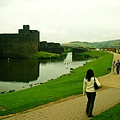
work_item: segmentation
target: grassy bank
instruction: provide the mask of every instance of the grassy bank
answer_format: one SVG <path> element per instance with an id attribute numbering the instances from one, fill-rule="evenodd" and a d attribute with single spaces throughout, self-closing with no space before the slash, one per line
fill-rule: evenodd
<path id="1" fill-rule="evenodd" d="M 42 60 L 53 59 L 62 59 L 66 57 L 67 53 L 65 52 L 61 54 L 51 53 L 43 51 L 39 52 L 30 59 Z"/>
<path id="2" fill-rule="evenodd" d="M 120 103 L 115 106 L 107 110 L 99 115 L 98 115 L 91 119 L 92 120 L 120 120 Z"/>
<path id="3" fill-rule="evenodd" d="M 96 54 L 96 51 L 83 51 L 85 52 L 78 53 L 74 53 L 73 57 L 74 55 L 73 60 L 85 60 L 92 59 L 96 59 L 103 55 L 103 52 L 99 52 L 99 54 Z"/>
<path id="4" fill-rule="evenodd" d="M 24 90 L 18 91 L 13 93 L 9 93 L 0 95 L 0 115 L 4 115 L 18 112 L 26 110 L 30 108 L 37 107 L 35 106 L 41 105 L 64 98 L 70 96 L 80 94 L 82 93 L 83 79 L 85 76 L 86 72 L 89 68 L 93 69 L 96 77 L 107 74 L 109 73 L 108 68 L 112 67 L 111 66 L 112 59 L 113 55 L 109 53 L 105 52 L 97 51 L 93 51 L 89 53 L 92 55 L 93 54 L 97 56 L 99 56 L 99 58 L 93 61 L 88 63 L 85 65 L 81 67 L 79 67 L 73 70 L 70 74 L 64 75 L 54 80 L 50 81 L 38 86 Z"/>
<path id="5" fill-rule="evenodd" d="M 59 58 L 60 55 L 58 54 L 52 53 L 41 51 L 42 52 L 38 52 L 37 54 L 32 57 L 32 59 L 54 59 Z"/>

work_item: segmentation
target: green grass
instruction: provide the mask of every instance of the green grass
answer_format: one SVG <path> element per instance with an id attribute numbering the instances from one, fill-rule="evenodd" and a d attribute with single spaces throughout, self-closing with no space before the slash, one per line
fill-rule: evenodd
<path id="1" fill-rule="evenodd" d="M 99 57 L 104 56 L 102 55 L 107 53 L 103 53 L 102 51 L 95 52 L 97 51 L 85 51 L 87 52 L 83 52 L 83 54 L 89 54 L 87 55 L 95 57 Z M 97 54 L 98 53 L 100 54 Z"/>
<path id="2" fill-rule="evenodd" d="M 52 53 L 41 51 L 42 52 L 38 52 L 37 54 L 32 57 L 32 59 L 52 59 L 57 58 L 61 55 L 53 53 Z"/>
<path id="3" fill-rule="evenodd" d="M 107 110 L 99 115 L 96 116 L 91 119 L 92 120 L 120 120 L 120 103 L 115 106 Z"/>
<path id="4" fill-rule="evenodd" d="M 113 56 L 111 53 L 96 51 L 96 54 L 95 53 L 93 54 L 98 55 L 100 54 L 100 58 L 88 63 L 85 65 L 81 67 L 79 67 L 73 70 L 71 73 L 64 76 L 62 76 L 54 80 L 50 81 L 38 86 L 24 90 L 18 91 L 13 93 L 1 94 L 0 97 L 0 115 L 3 115 L 10 114 L 26 110 L 30 108 L 31 108 L 48 103 L 50 102 L 59 100 L 59 99 L 74 95 L 81 94 L 82 92 L 83 80 L 84 76 L 85 78 L 86 72 L 89 68 L 93 69 L 96 77 L 104 75 L 110 73 L 108 72 L 111 72 L 106 69 L 111 68 L 111 64 L 112 62 Z"/>

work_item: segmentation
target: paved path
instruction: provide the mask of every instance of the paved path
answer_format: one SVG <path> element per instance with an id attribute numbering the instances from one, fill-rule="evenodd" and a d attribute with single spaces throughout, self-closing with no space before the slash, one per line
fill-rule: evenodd
<path id="1" fill-rule="evenodd" d="M 87 120 L 88 118 L 85 113 L 85 109 L 87 100 L 86 96 L 80 96 L 69 100 L 58 103 L 53 104 L 42 108 L 39 108 L 39 107 L 28 112 L 14 115 L 14 116 L 4 119 L 7 120 Z M 97 115 L 115 105 L 118 103 L 120 103 L 120 75 L 114 74 L 112 72 L 109 74 L 98 78 L 102 85 L 107 86 L 107 88 L 100 90 L 98 90 L 95 102 L 95 105 L 93 113 L 95 115 Z M 120 55 L 116 54 L 114 54 L 114 60 L 120 58 Z"/>

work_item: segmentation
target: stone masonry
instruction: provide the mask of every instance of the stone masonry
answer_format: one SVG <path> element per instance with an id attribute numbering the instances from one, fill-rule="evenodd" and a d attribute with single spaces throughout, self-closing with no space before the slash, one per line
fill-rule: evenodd
<path id="1" fill-rule="evenodd" d="M 30 30 L 29 25 L 23 25 L 23 29 L 19 29 L 18 31 L 18 35 L 17 33 L 13 34 L 0 34 L 0 58 L 29 58 L 33 55 L 38 52 L 39 44 L 39 31 L 35 30 Z"/>

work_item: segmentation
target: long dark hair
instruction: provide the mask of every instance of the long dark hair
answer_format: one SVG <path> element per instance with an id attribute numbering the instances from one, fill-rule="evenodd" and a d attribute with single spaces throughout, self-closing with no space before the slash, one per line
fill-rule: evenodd
<path id="1" fill-rule="evenodd" d="M 87 73 L 86 74 L 86 78 L 89 82 L 92 76 L 93 77 L 94 77 L 94 73 L 92 69 L 88 69 Z"/>

